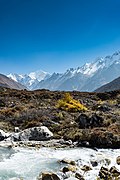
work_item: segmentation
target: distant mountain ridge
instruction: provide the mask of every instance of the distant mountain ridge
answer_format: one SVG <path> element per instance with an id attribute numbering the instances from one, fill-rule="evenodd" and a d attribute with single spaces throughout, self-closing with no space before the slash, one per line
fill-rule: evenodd
<path id="1" fill-rule="evenodd" d="M 95 90 L 95 92 L 107 92 L 116 90 L 120 90 L 120 77 L 118 78 L 117 78 L 111 82 L 106 84 L 107 85 L 104 85 L 101 87 Z"/>
<path id="2" fill-rule="evenodd" d="M 3 87 L 14 89 L 23 90 L 21 89 L 25 89 L 27 88 L 23 85 L 13 80 L 2 74 L 0 74 L 0 86 Z"/>
<path id="3" fill-rule="evenodd" d="M 19 74 L 21 75 L 17 74 L 12 74 L 12 73 L 8 75 L 7 76 L 15 81 L 20 83 L 27 87 L 28 89 L 33 90 L 36 85 L 42 80 L 45 79 L 50 76 L 50 74 L 46 72 L 39 70 L 39 71 L 28 73 L 30 74 Z"/>
<path id="4" fill-rule="evenodd" d="M 48 73 L 40 70 L 40 71 L 33 72 L 27 75 L 23 75 L 11 74 L 7 76 L 9 77 L 24 85 L 28 88 L 32 90 L 39 89 L 59 90 L 63 90 L 68 91 L 66 90 L 73 91 L 71 90 L 86 91 L 93 91 L 96 89 L 120 76 L 120 51 L 119 51 L 117 52 L 116 52 L 112 55 L 107 56 L 104 58 L 98 58 L 94 61 L 90 63 L 87 63 L 80 67 L 76 68 L 72 68 L 68 69 L 65 73 L 54 73 L 51 75 Z"/>

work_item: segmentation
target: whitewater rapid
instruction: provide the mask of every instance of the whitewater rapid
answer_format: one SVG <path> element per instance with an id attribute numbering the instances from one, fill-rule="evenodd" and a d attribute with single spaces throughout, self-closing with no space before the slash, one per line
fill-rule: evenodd
<path id="1" fill-rule="evenodd" d="M 58 160 L 61 160 L 65 158 L 73 160 L 75 160 L 78 162 L 79 166 L 88 165 L 92 166 L 91 165 L 91 160 L 95 160 L 99 163 L 97 167 L 94 167 L 92 171 L 88 172 L 84 176 L 86 180 L 96 180 L 96 176 L 97 176 L 100 169 L 101 165 L 104 165 L 108 167 L 114 166 L 115 165 L 120 171 L 120 167 L 116 164 L 116 157 L 120 155 L 120 150 L 118 149 L 113 149 L 115 150 L 109 149 L 99 149 L 98 151 L 92 150 L 94 149 L 82 148 L 61 149 L 43 148 L 38 149 L 32 148 L 25 148 L 17 147 L 13 149 L 11 148 L 0 147 L 0 180 L 16 180 L 16 178 L 22 178 L 25 180 L 36 180 L 40 173 L 44 171 L 50 171 L 57 172 L 59 173 L 61 168 L 64 166 L 60 164 L 59 165 Z M 105 159 L 107 159 L 111 160 L 111 164 L 107 166 Z"/>

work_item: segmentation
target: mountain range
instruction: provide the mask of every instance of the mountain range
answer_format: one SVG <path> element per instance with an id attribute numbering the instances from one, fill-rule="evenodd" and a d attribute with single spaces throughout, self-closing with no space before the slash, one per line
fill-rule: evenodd
<path id="1" fill-rule="evenodd" d="M 98 58 L 93 61 L 94 62 L 84 64 L 83 66 L 76 68 L 72 68 L 68 69 L 65 73 L 55 73 L 51 74 L 40 70 L 35 72 L 31 72 L 30 74 L 18 75 L 20 74 L 10 74 L 7 76 L 17 82 L 22 84 L 31 90 L 40 89 L 58 90 L 73 91 L 71 90 L 84 91 L 93 91 L 102 86 L 108 83 L 116 78 L 120 76 L 120 51 L 119 51 L 112 54 L 114 55 L 109 55 L 103 58 Z"/>
<path id="2" fill-rule="evenodd" d="M 16 74 L 12 74 L 12 73 L 6 76 L 13 80 L 20 83 L 21 84 L 22 84 L 29 89 L 32 90 L 37 89 L 34 87 L 36 87 L 38 83 L 44 79 L 44 80 L 50 77 L 50 74 L 46 72 L 39 70 L 39 71 L 28 73 L 30 74 L 21 74 L 23 75 Z"/>

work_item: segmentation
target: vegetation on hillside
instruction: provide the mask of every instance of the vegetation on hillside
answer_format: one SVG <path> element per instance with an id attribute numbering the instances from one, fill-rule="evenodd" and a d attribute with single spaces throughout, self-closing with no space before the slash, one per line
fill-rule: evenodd
<path id="1" fill-rule="evenodd" d="M 113 92 L 107 93 L 85 93 L 76 91 L 67 93 L 66 92 L 42 90 L 31 91 L 23 90 L 20 91 L 2 88 L 0 90 L 0 129 L 11 131 L 17 126 L 21 129 L 37 126 L 43 125 L 48 127 L 54 134 L 54 138 L 63 138 L 67 140 L 71 139 L 73 141 L 88 141 L 92 144 L 95 144 L 99 146 L 100 143 L 104 145 L 111 145 L 116 139 L 120 137 L 120 91 Z"/>
<path id="2" fill-rule="evenodd" d="M 72 98 L 73 97 L 69 94 L 71 93 L 65 93 L 64 98 L 60 99 L 57 104 L 57 107 L 63 110 L 73 112 L 82 111 L 80 110 L 85 111 L 88 109 L 85 107 L 85 106 L 78 101 Z"/>

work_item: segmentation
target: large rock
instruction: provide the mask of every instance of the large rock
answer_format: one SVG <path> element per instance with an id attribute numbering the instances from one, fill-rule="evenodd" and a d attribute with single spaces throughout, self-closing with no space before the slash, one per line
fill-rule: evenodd
<path id="1" fill-rule="evenodd" d="M 107 180 L 120 179 L 120 173 L 118 169 L 114 166 L 113 165 L 110 169 L 109 171 L 109 169 L 105 167 L 101 167 L 100 171 L 99 172 L 99 177 L 102 179 Z"/>
<path id="2" fill-rule="evenodd" d="M 36 141 L 41 141 L 48 140 L 53 137 L 53 133 L 46 127 L 44 126 L 40 126 L 42 127 L 37 127 L 29 128 L 17 133 L 12 134 L 12 140 L 17 141 L 33 141 L 31 140 Z"/>
<path id="3" fill-rule="evenodd" d="M 76 121 L 79 123 L 79 127 L 82 129 L 83 128 L 89 128 L 98 127 L 102 126 L 103 120 L 104 119 L 100 116 L 96 114 L 92 114 L 92 115 L 90 118 L 88 115 L 84 114 L 80 114 L 80 115 Z"/>
<path id="4" fill-rule="evenodd" d="M 5 139 L 9 136 L 9 134 L 4 132 L 4 131 L 0 129 L 0 141 L 1 141 Z"/>
<path id="5" fill-rule="evenodd" d="M 109 171 L 110 171 L 113 177 L 120 177 L 120 173 L 118 169 L 114 166 L 112 166 Z"/>
<path id="6" fill-rule="evenodd" d="M 112 180 L 112 178 L 111 173 L 110 173 L 108 168 L 102 167 L 101 168 L 99 172 L 99 176 L 101 179 L 108 180 Z"/>
<path id="7" fill-rule="evenodd" d="M 40 180 L 60 180 L 60 179 L 57 174 L 50 172 L 43 172 L 39 178 L 37 179 Z"/>

